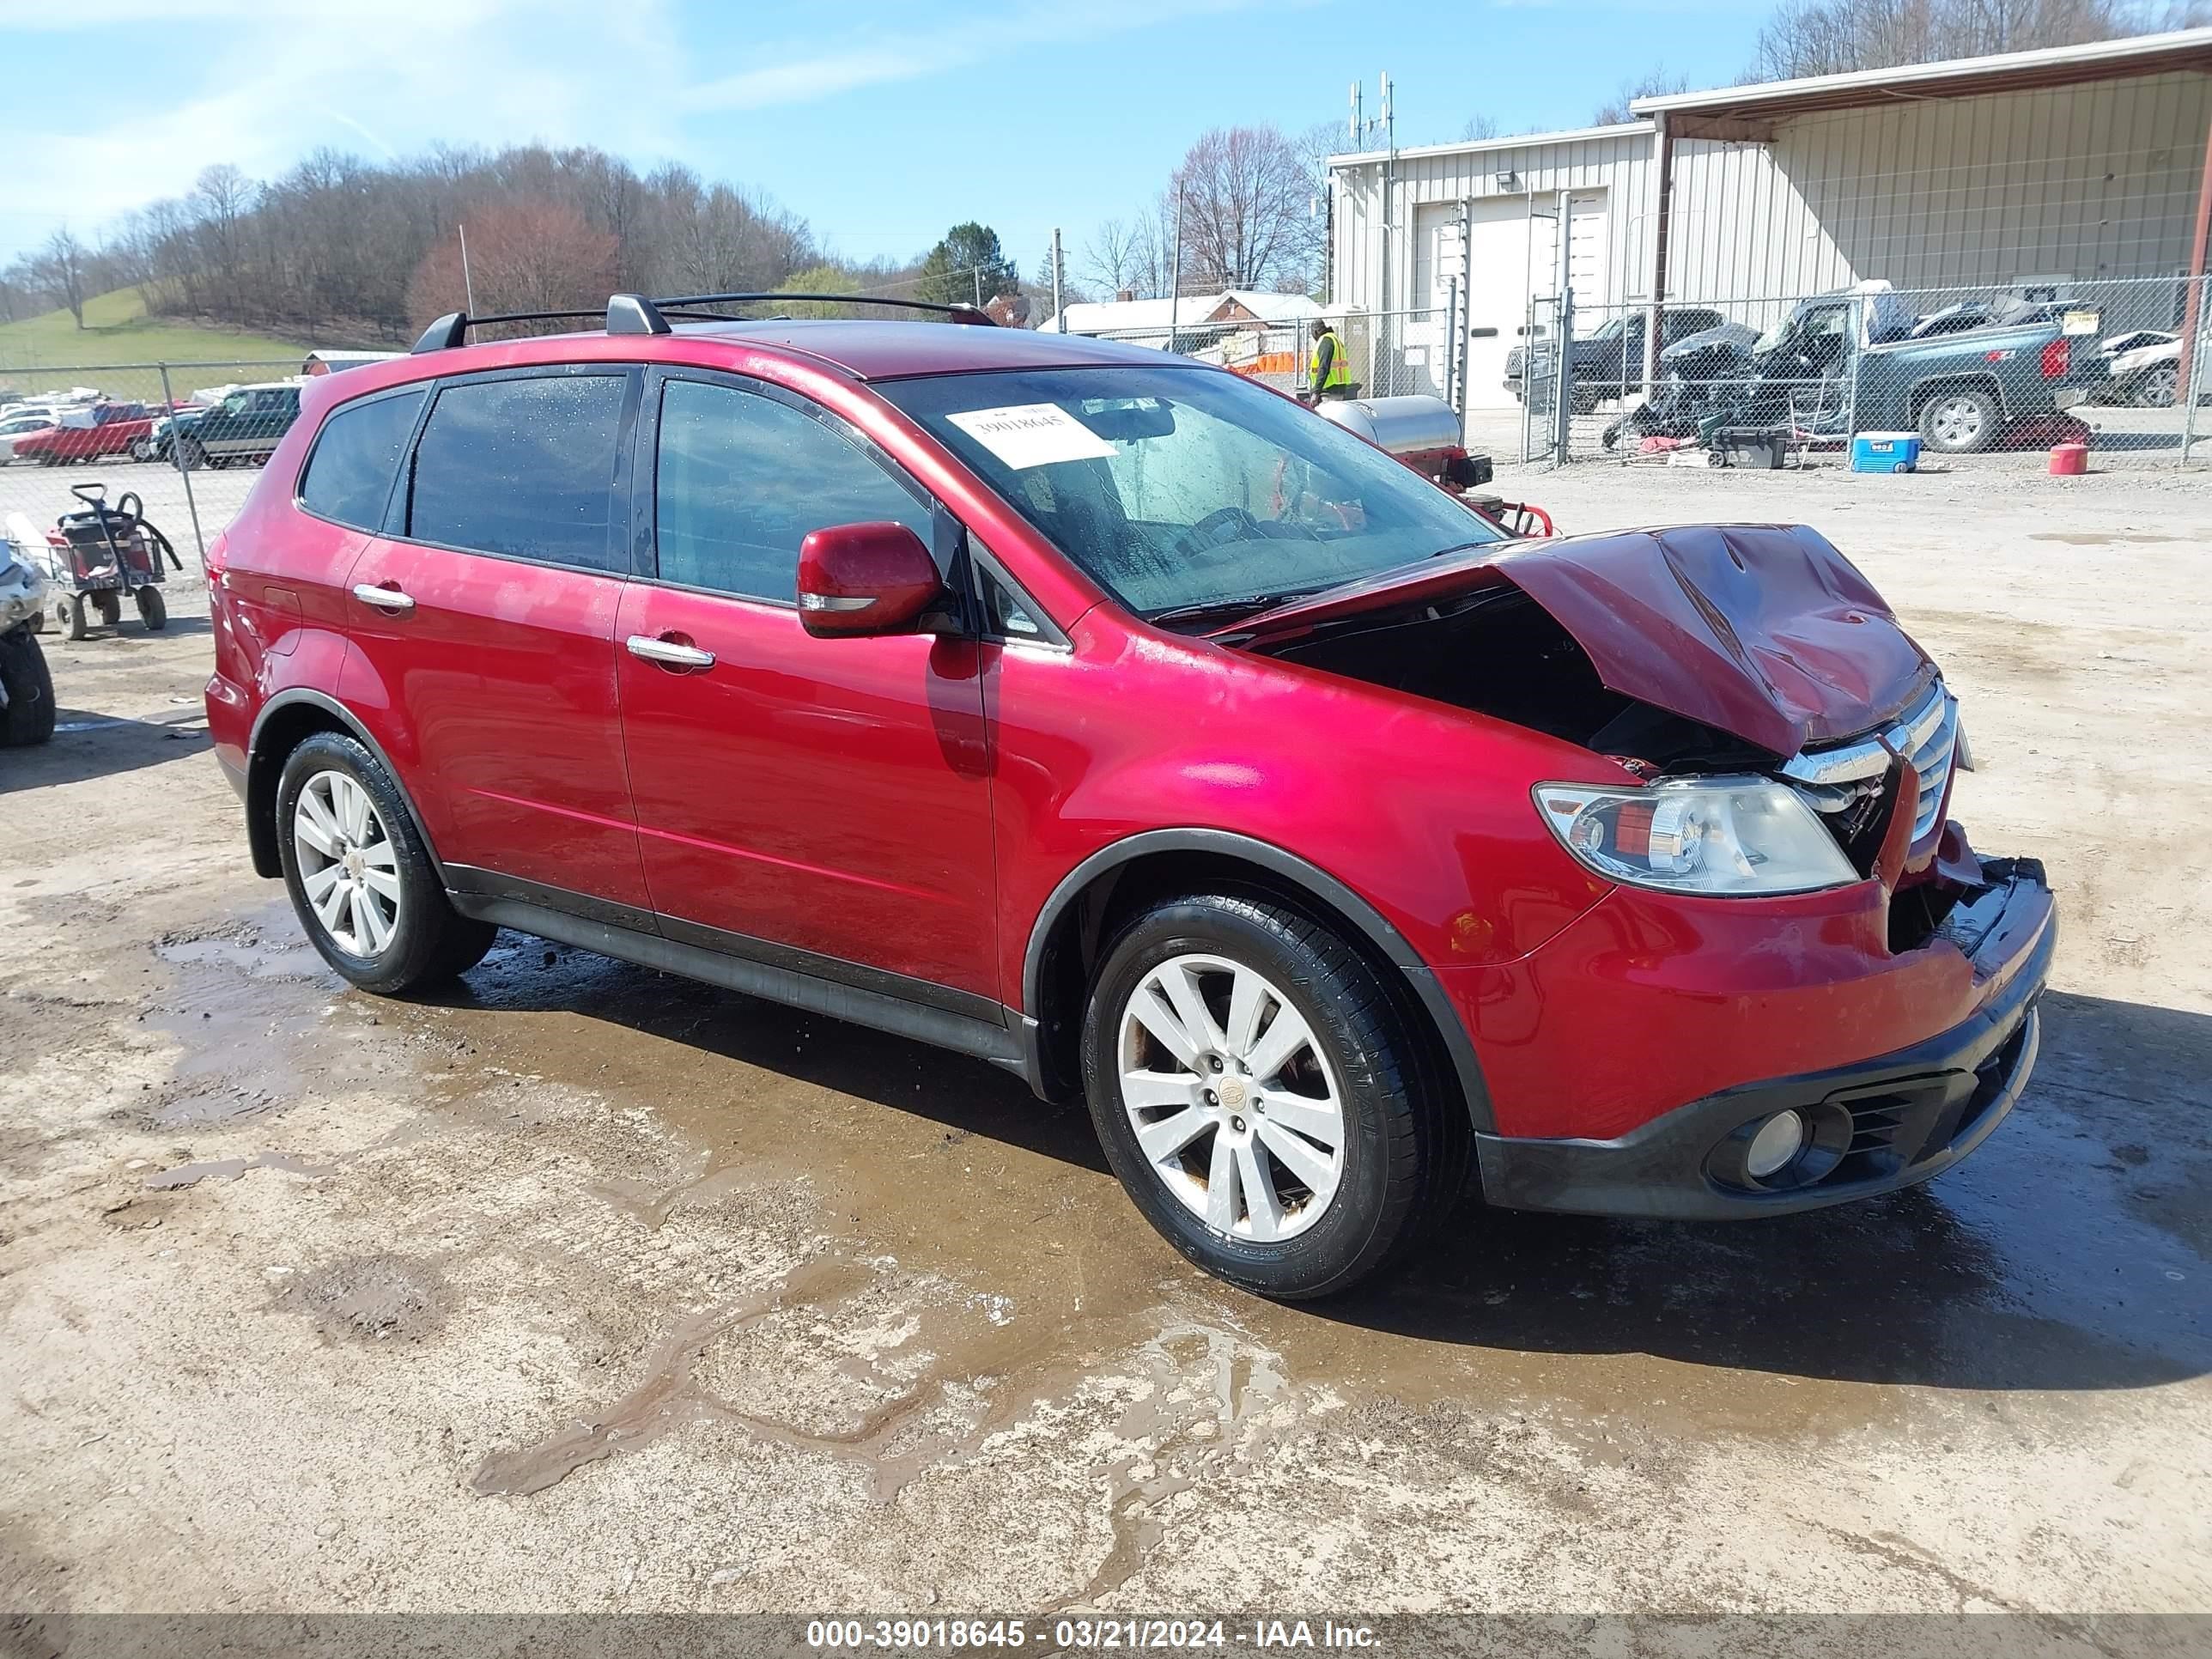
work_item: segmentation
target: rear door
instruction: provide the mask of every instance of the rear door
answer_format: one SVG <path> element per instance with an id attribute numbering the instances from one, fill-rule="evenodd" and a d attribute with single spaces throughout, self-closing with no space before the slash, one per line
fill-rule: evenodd
<path id="1" fill-rule="evenodd" d="M 653 557 L 624 599 L 617 653 L 628 755 L 649 885 L 663 931 L 675 938 L 970 1014 L 996 1015 L 994 890 L 988 756 L 975 641 L 927 635 L 827 640 L 805 634 L 795 606 L 798 545 L 812 529 L 848 522 L 895 520 L 912 526 L 949 566 L 958 529 L 912 480 L 836 417 L 778 388 L 698 370 L 651 373 L 637 465 L 640 522 Z M 653 653 L 667 645 L 712 659 L 690 666 Z"/>
<path id="2" fill-rule="evenodd" d="M 404 774 L 453 886 L 524 898 L 601 919 L 650 925 L 623 757 L 612 634 L 627 567 L 628 435 L 635 419 L 640 374 L 619 366 L 592 365 L 503 371 L 441 382 L 424 417 L 379 533 L 367 538 L 348 584 L 351 643 L 341 696 L 368 720 Z"/>

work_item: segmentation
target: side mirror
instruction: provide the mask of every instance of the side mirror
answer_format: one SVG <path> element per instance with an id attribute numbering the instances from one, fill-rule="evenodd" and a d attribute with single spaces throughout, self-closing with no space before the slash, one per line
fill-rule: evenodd
<path id="1" fill-rule="evenodd" d="M 866 522 L 826 527 L 811 532 L 800 544 L 798 575 L 798 605 L 803 625 L 811 635 L 825 637 L 887 635 L 910 631 L 942 592 L 942 582 L 933 560 L 918 536 L 905 526 L 890 522 Z"/>

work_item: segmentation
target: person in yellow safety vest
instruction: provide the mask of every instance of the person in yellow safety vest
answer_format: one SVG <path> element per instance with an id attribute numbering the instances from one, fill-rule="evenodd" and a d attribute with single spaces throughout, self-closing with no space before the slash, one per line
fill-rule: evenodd
<path id="1" fill-rule="evenodd" d="M 1310 367 L 1310 395 L 1316 402 L 1322 398 L 1341 398 L 1350 396 L 1352 373 L 1341 341 L 1326 320 L 1316 319 L 1310 331 L 1315 343 Z"/>

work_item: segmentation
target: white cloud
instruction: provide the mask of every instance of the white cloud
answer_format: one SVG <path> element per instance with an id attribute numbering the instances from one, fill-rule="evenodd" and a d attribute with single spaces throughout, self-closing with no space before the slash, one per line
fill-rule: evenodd
<path id="1" fill-rule="evenodd" d="M 236 6 L 222 0 L 71 0 L 31 9 L 0 0 L 0 33 L 20 27 L 104 29 L 136 20 L 203 23 L 222 45 L 180 100 L 160 109 L 138 98 L 105 106 L 116 112 L 104 125 L 73 121 L 69 131 L 21 132 L 12 140 L 9 208 L 0 237 L 20 250 L 64 221 L 85 233 L 149 200 L 186 191 L 204 167 L 228 161 L 256 177 L 270 177 L 318 146 L 411 149 L 429 140 L 459 145 L 527 142 L 599 143 L 629 154 L 665 155 L 679 148 L 680 133 L 665 100 L 647 90 L 665 79 L 672 27 L 663 0 L 383 0 L 373 7 L 276 0 Z"/>
<path id="2" fill-rule="evenodd" d="M 691 87 L 683 95 L 684 107 L 692 110 L 747 110 L 808 102 L 874 85 L 923 78 L 1040 44 L 1079 42 L 1212 15 L 1253 9 L 1261 0 L 1139 0 L 1108 8 L 1035 5 L 957 22 L 946 21 L 926 32 L 879 37 L 867 46 L 825 51 L 810 45 L 766 45 L 757 54 L 761 65 Z M 1315 3 L 1316 0 L 1288 0 L 1292 4 Z"/>

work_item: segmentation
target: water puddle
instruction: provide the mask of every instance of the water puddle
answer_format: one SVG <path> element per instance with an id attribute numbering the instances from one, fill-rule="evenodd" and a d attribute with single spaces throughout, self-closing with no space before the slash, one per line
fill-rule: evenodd
<path id="1" fill-rule="evenodd" d="M 325 1176 L 334 1172 L 335 1165 L 316 1164 L 292 1155 L 272 1151 L 263 1151 L 249 1156 L 237 1156 L 179 1164 L 146 1177 L 143 1184 L 148 1191 L 172 1190 L 191 1187 L 205 1181 L 234 1182 L 252 1169 L 270 1169 L 307 1176 Z"/>

